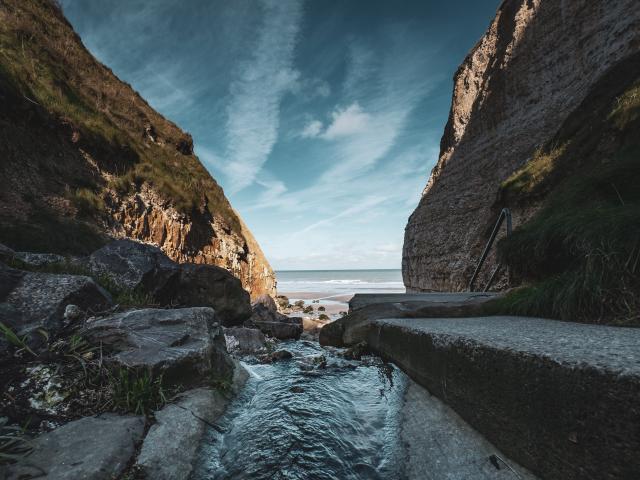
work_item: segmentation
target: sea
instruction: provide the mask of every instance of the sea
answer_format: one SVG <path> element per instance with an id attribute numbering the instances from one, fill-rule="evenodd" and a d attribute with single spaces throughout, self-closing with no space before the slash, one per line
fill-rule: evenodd
<path id="1" fill-rule="evenodd" d="M 279 292 L 320 293 L 332 296 L 352 295 L 358 293 L 404 293 L 405 289 L 402 279 L 401 269 L 373 269 L 369 270 L 312 270 L 276 271 Z"/>

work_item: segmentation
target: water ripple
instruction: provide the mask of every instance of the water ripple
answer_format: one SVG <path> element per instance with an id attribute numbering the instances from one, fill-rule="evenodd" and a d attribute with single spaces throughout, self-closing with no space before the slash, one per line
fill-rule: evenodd
<path id="1" fill-rule="evenodd" d="M 376 361 L 365 363 L 345 361 L 308 342 L 290 342 L 282 346 L 295 354 L 293 359 L 269 365 L 249 365 L 251 377 L 243 391 L 218 422 L 225 432 L 208 431 L 198 456 L 199 460 L 192 480 L 218 479 L 321 480 L 374 480 L 380 478 L 401 478 L 401 447 L 399 437 L 399 415 L 407 378 L 400 372 Z M 328 361 L 325 369 L 314 366 L 313 359 L 322 353 Z"/>

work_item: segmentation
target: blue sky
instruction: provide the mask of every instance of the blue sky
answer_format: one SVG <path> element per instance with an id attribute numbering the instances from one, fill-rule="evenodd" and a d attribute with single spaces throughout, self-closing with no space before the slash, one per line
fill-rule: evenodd
<path id="1" fill-rule="evenodd" d="M 91 52 L 125 81 L 131 84 L 153 107 L 193 135 L 196 152 L 255 235 L 275 269 L 400 268 L 404 228 L 437 159 L 440 139 L 448 115 L 454 71 L 488 26 L 496 11 L 500 0 L 417 1 L 337 0 L 153 0 L 62 0 L 64 12 Z"/>

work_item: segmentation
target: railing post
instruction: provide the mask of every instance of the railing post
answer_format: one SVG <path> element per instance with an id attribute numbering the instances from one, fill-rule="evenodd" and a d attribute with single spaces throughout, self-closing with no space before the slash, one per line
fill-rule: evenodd
<path id="1" fill-rule="evenodd" d="M 481 257 L 476 267 L 468 287 L 469 291 L 473 292 L 474 285 L 484 263 L 493 244 L 501 226 L 506 218 L 507 223 L 506 227 L 507 231 L 507 236 L 510 236 L 512 231 L 512 218 L 510 210 L 507 208 L 503 208 L 500 213 L 492 232 L 489 240 L 486 245 Z M 500 268 L 500 263 L 493 272 L 484 290 L 486 293 L 494 279 L 495 276 Z"/>

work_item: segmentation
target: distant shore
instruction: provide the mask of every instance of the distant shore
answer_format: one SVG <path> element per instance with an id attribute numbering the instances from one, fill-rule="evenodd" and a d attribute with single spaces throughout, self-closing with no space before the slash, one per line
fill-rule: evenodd
<path id="1" fill-rule="evenodd" d="M 338 294 L 326 292 L 279 292 L 279 295 L 283 295 L 287 297 L 292 304 L 299 300 L 303 300 L 307 304 L 317 307 L 322 305 L 325 309 L 325 312 L 332 320 L 340 316 L 340 312 L 344 312 L 348 311 L 348 302 L 353 296 L 353 294 Z"/>

